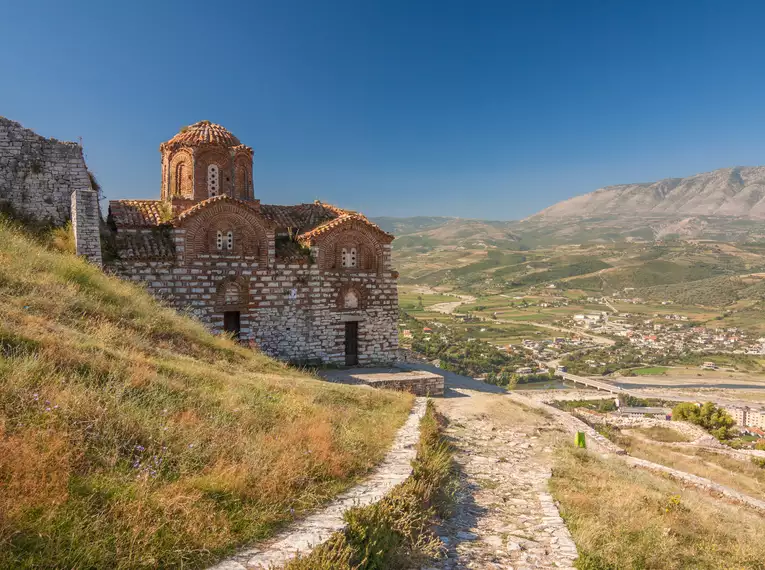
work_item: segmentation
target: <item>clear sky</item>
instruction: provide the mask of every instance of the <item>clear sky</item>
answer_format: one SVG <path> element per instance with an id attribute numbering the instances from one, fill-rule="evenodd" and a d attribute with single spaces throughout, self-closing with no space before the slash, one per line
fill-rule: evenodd
<path id="1" fill-rule="evenodd" d="M 499 219 L 519 219 L 562 199 L 606 185 L 688 175 L 727 166 L 765 164 L 765 1 L 587 1 L 390 0 L 130 1 L 52 1 L 0 0 L 0 113 L 44 135 L 83 142 L 89 166 L 100 180 L 108 198 L 158 198 L 160 179 L 159 145 L 185 125 L 204 119 L 222 124 L 255 150 L 255 194 L 265 203 L 288 204 L 320 199 L 373 215 L 442 215 Z"/>

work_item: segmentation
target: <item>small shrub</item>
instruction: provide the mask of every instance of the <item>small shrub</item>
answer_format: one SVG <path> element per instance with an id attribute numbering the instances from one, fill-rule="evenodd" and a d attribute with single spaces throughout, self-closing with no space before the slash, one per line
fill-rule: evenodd
<path id="1" fill-rule="evenodd" d="M 756 457 L 752 457 L 751 460 L 753 464 L 761 468 L 765 469 L 765 458 Z"/>

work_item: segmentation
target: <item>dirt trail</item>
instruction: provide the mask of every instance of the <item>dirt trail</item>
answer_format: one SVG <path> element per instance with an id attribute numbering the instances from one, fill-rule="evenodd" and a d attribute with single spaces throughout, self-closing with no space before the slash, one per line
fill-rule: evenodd
<path id="1" fill-rule="evenodd" d="M 437 403 L 438 408 L 450 421 L 447 431 L 457 449 L 456 460 L 461 469 L 461 482 L 456 513 L 437 530 L 448 548 L 447 558 L 427 567 L 431 569 L 524 569 L 571 568 L 578 552 L 547 488 L 550 471 L 552 447 L 561 432 L 535 411 L 526 409 L 501 395 L 476 391 L 463 387 L 471 381 L 463 378 L 462 387 L 450 389 L 447 398 Z M 481 389 L 481 383 L 475 382 L 474 387 Z"/>

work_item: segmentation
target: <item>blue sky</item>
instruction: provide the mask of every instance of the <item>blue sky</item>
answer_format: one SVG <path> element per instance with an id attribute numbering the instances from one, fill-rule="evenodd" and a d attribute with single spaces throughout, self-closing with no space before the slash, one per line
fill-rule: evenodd
<path id="1" fill-rule="evenodd" d="M 433 0 L 279 0 L 240 2 L 58 2 L 0 0 L 4 31 L 0 35 L 0 113 L 44 135 L 67 140 L 82 138 L 88 162 L 110 198 L 158 198 L 160 168 L 158 146 L 185 125 L 204 119 L 223 124 L 255 150 L 255 194 L 265 203 L 289 204 L 319 199 L 375 215 L 441 215 L 516 220 L 565 198 L 606 185 L 688 175 L 727 166 L 765 164 L 765 47 L 763 2 L 662 1 L 658 2 Z"/>

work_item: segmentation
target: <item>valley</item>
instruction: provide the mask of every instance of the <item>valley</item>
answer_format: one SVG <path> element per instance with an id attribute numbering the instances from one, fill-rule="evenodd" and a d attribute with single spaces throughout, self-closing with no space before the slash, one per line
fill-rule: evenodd
<path id="1" fill-rule="evenodd" d="M 741 240 L 720 241 L 713 239 L 606 239 L 608 233 L 592 234 L 588 240 L 576 242 L 577 234 L 548 245 L 537 240 L 537 229 L 530 236 L 521 229 L 530 222 L 485 222 L 467 219 L 387 220 L 390 229 L 406 232 L 394 241 L 394 260 L 401 272 L 399 302 L 401 310 L 431 332 L 425 334 L 409 321 L 402 325 L 401 345 L 430 346 L 447 338 L 465 345 L 475 343 L 502 356 L 503 364 L 473 367 L 477 376 L 500 375 L 521 377 L 553 365 L 577 374 L 604 378 L 619 385 L 650 391 L 671 390 L 691 399 L 710 397 L 743 405 L 765 403 L 765 294 L 765 249 L 751 234 Z M 750 231 L 765 227 L 762 222 L 748 221 Z M 438 350 L 427 349 L 432 357 Z"/>

